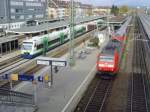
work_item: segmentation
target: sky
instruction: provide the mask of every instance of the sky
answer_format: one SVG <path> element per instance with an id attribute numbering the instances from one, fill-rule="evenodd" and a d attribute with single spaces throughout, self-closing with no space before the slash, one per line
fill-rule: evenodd
<path id="1" fill-rule="evenodd" d="M 80 2 L 91 4 L 103 6 L 108 6 L 109 4 L 109 6 L 113 4 L 118 5 L 122 5 L 137 6 L 150 6 L 150 0 L 76 0 L 78 1 L 82 1 Z"/>

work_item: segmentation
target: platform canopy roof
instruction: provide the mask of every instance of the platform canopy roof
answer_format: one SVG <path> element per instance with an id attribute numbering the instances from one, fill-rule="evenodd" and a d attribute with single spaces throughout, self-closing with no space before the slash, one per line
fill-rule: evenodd
<path id="1" fill-rule="evenodd" d="M 18 37 L 22 35 L 8 35 L 6 36 L 0 37 L 0 44 L 12 41 L 17 40 L 18 40 Z"/>
<path id="2" fill-rule="evenodd" d="M 16 33 L 25 34 L 36 33 L 45 31 L 58 28 L 64 27 L 69 25 L 69 19 L 66 19 L 68 20 L 53 22 L 55 23 L 44 23 L 40 25 L 34 26 L 25 26 L 21 28 L 17 29 L 10 30 L 7 32 Z M 94 20 L 97 20 L 105 17 L 107 16 L 89 16 L 91 17 L 76 18 L 75 20 L 75 24 L 78 24 Z"/>
<path id="3" fill-rule="evenodd" d="M 119 17 L 115 16 L 117 17 L 113 17 L 108 20 L 110 20 L 109 23 L 112 24 L 123 24 L 127 19 L 127 17 L 121 17 L 123 16 Z"/>

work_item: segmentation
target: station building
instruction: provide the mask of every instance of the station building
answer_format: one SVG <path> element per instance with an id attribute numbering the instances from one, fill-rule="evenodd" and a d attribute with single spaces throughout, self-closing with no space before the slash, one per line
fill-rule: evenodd
<path id="1" fill-rule="evenodd" d="M 1 37 L 0 40 L 0 55 L 7 54 L 5 53 L 10 53 L 11 52 L 19 49 L 21 45 L 21 41 L 23 41 L 20 39 L 24 37 L 24 35 L 6 35 L 8 36 Z"/>
<path id="2" fill-rule="evenodd" d="M 46 17 L 47 15 L 46 11 L 47 7 L 47 3 L 46 0 L 1 0 L 0 5 L 0 28 L 9 29 L 13 29 L 20 28 L 21 25 L 23 25 L 24 21 L 28 20 L 37 19 L 42 19 Z"/>

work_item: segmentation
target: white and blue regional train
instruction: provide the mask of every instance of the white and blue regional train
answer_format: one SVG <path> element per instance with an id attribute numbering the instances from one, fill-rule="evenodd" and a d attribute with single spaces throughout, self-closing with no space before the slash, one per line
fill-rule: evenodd
<path id="1" fill-rule="evenodd" d="M 21 57 L 27 59 L 31 59 L 42 54 L 43 50 L 43 41 L 46 37 L 47 43 L 47 51 L 48 51 L 62 44 L 63 44 L 69 40 L 69 28 L 65 28 L 67 29 L 64 29 L 60 31 L 55 31 L 51 33 L 40 36 L 33 37 L 32 39 L 24 40 L 21 48 Z M 87 28 L 87 24 L 81 24 L 83 25 L 79 25 L 75 26 L 75 36 L 85 33 L 88 29 Z"/>

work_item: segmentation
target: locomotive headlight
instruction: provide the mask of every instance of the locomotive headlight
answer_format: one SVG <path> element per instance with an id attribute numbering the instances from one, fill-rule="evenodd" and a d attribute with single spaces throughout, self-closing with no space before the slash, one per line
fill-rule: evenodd
<path id="1" fill-rule="evenodd" d="M 104 67 L 104 64 L 99 64 L 99 67 Z"/>
<path id="2" fill-rule="evenodd" d="M 114 67 L 114 65 L 108 65 L 108 67 Z"/>

